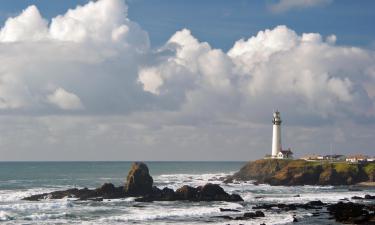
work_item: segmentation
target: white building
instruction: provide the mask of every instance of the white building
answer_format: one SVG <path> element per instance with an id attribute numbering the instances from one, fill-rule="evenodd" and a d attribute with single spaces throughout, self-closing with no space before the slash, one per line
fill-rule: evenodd
<path id="1" fill-rule="evenodd" d="M 273 128 L 272 147 L 272 157 L 275 158 L 277 157 L 279 152 L 282 150 L 281 143 L 281 122 L 280 112 L 276 111 L 273 115 Z"/>
<path id="2" fill-rule="evenodd" d="M 285 159 L 292 158 L 293 153 L 290 149 L 286 150 L 282 150 L 281 139 L 281 122 L 282 122 L 279 111 L 275 111 L 273 115 L 273 128 L 272 147 L 272 152 L 271 156 L 272 158 L 276 158 Z"/>
<path id="3" fill-rule="evenodd" d="M 293 158 L 293 152 L 289 149 L 287 150 L 282 150 L 278 153 L 277 158 L 284 159 L 288 159 Z"/>

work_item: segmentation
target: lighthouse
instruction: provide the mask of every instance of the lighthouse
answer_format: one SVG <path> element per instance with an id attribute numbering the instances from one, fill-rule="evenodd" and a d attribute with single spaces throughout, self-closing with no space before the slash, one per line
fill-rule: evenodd
<path id="1" fill-rule="evenodd" d="M 272 147 L 272 158 L 277 158 L 279 153 L 282 149 L 281 142 L 281 120 L 280 113 L 279 111 L 275 111 L 273 115 L 273 121 L 272 119 L 273 124 L 273 128 Z"/>

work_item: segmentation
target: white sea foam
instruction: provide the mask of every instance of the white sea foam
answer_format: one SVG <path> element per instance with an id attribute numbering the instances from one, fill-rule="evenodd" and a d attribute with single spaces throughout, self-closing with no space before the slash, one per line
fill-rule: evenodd
<path id="1" fill-rule="evenodd" d="M 182 185 L 199 186 L 203 185 L 207 183 L 213 183 L 218 184 L 222 183 L 222 178 L 231 174 L 233 173 L 208 173 L 206 174 L 167 174 L 159 175 L 154 177 L 154 180 L 156 184 L 161 187 L 167 187 L 176 189 L 177 188 L 181 187 Z"/>
<path id="2" fill-rule="evenodd" d="M 13 219 L 13 216 L 9 213 L 5 211 L 0 210 L 0 221 L 8 221 Z"/>
<path id="3" fill-rule="evenodd" d="M 180 208 L 170 208 L 166 209 L 160 206 L 152 209 L 136 208 L 129 210 L 126 214 L 118 216 L 114 216 L 102 219 L 103 222 L 110 221 L 124 222 L 131 221 L 142 221 L 163 220 L 172 219 L 176 220 L 181 219 L 187 219 L 187 218 L 191 219 L 199 217 L 211 216 L 219 213 L 218 208 L 214 207 L 203 207 L 191 206 L 188 208 L 184 207 Z"/>
<path id="4" fill-rule="evenodd" d="M 56 210 L 65 209 L 73 207 L 73 203 L 68 199 L 63 199 L 59 200 L 48 200 L 37 202 L 32 202 L 24 201 L 11 204 L 6 204 L 0 205 L 0 210 L 10 210 L 27 211 L 31 211 L 36 210 L 40 211 L 49 210 Z"/>
<path id="5" fill-rule="evenodd" d="M 55 213 L 51 214 L 43 213 L 37 213 L 30 215 L 24 217 L 25 220 L 42 221 L 45 220 L 54 219 L 58 219 L 65 216 L 67 214 L 64 212 L 60 212 L 62 213 Z"/>
<path id="6" fill-rule="evenodd" d="M 67 189 L 72 188 L 72 186 L 53 186 L 55 187 L 47 188 L 36 188 L 28 189 L 8 190 L 0 190 L 0 202 L 7 202 L 21 200 L 21 199 L 32 195 L 45 193 L 55 191 Z"/>

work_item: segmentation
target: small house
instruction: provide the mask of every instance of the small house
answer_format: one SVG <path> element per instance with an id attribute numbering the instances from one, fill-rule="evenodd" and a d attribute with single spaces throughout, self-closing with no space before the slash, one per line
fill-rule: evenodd
<path id="1" fill-rule="evenodd" d="M 277 154 L 277 158 L 282 159 L 289 159 L 293 158 L 293 153 L 290 148 L 287 150 L 283 150 L 279 151 L 278 156 Z"/>

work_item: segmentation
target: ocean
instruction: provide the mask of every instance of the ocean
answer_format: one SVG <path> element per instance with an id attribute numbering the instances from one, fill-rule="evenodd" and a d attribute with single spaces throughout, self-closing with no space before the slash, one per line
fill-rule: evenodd
<path id="1" fill-rule="evenodd" d="M 123 185 L 132 162 L 0 162 L 0 223 L 9 224 L 258 224 L 291 224 L 295 215 L 299 222 L 294 224 L 337 224 L 327 214 L 315 215 L 309 211 L 300 210 L 285 212 L 265 211 L 265 217 L 243 221 L 230 221 L 216 217 L 224 215 L 236 216 L 251 211 L 253 206 L 263 203 L 304 203 L 314 200 L 319 200 L 329 203 L 336 202 L 344 198 L 349 198 L 355 195 L 360 196 L 367 194 L 375 195 L 375 189 L 349 190 L 347 186 L 334 187 L 330 186 L 313 186 L 277 187 L 266 185 L 255 185 L 250 182 L 237 182 L 230 184 L 222 183 L 223 178 L 239 170 L 246 162 L 146 162 L 154 179 L 154 185 L 176 189 L 184 185 L 199 186 L 209 182 L 220 184 L 227 192 L 240 194 L 246 201 L 238 203 L 218 202 L 186 202 L 182 201 L 145 203 L 135 202 L 133 198 L 106 200 L 102 202 L 86 201 L 78 201 L 74 199 L 46 200 L 35 202 L 20 200 L 30 195 L 77 187 L 95 188 L 109 181 L 117 186 Z M 242 212 L 220 212 L 219 208 L 237 209 Z"/>

